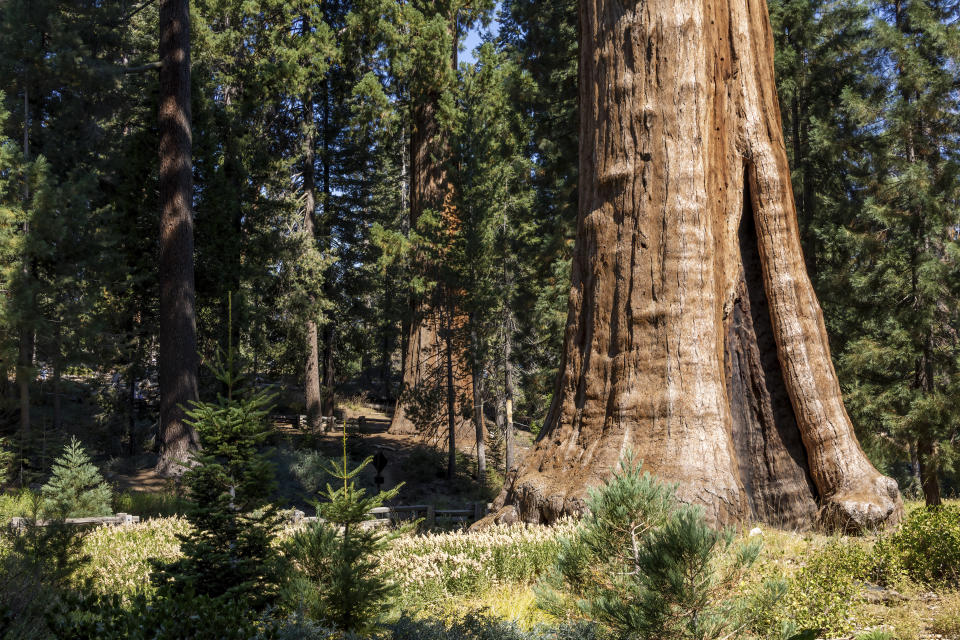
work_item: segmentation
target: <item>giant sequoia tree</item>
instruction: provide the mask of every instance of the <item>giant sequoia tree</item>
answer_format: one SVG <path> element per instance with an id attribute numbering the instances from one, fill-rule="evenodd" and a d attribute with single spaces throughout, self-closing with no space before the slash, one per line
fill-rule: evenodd
<path id="1" fill-rule="evenodd" d="M 411 118 L 409 188 L 410 228 L 418 237 L 414 272 L 429 291 L 411 293 L 411 317 L 403 356 L 402 393 L 391 422 L 390 433 L 426 432 L 438 440 L 449 439 L 450 470 L 454 464 L 454 447 L 457 431 L 469 432 L 469 423 L 461 418 L 461 398 L 471 387 L 467 365 L 453 343 L 454 330 L 463 324 L 462 312 L 457 308 L 457 292 L 441 274 L 447 247 L 459 222 L 453 188 L 448 176 L 448 164 L 451 152 L 448 127 L 451 92 L 455 79 L 459 31 L 473 19 L 471 12 L 460 0 L 449 2 L 412 3 L 407 9 L 406 17 L 412 33 L 409 81 L 411 85 L 410 114 Z"/>
<path id="2" fill-rule="evenodd" d="M 858 530 L 897 521 L 902 509 L 897 485 L 874 469 L 858 444 L 844 407 L 829 351 L 822 315 L 804 266 L 774 81 L 772 40 L 765 0 L 648 0 L 641 2 L 581 0 L 579 216 L 564 353 L 551 410 L 539 441 L 497 501 L 499 520 L 547 521 L 583 510 L 585 489 L 605 476 L 625 450 L 631 447 L 653 473 L 677 482 L 682 499 L 702 504 L 714 522 L 729 523 L 753 518 L 794 527 L 807 527 L 819 519 L 825 526 Z"/>

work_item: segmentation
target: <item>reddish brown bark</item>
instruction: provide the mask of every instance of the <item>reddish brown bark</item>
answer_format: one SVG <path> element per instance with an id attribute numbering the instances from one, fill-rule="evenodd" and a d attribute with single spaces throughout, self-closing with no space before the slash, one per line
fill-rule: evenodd
<path id="1" fill-rule="evenodd" d="M 161 454 L 157 469 L 162 475 L 177 471 L 198 447 L 197 434 L 186 421 L 184 411 L 197 396 L 197 346 L 195 314 L 193 221 L 191 207 L 192 193 L 189 0 L 162 0 L 160 4 L 160 104 L 159 108 L 160 154 L 159 188 L 161 205 L 159 275 L 160 289 L 159 316 L 159 365 Z"/>
<path id="2" fill-rule="evenodd" d="M 640 3 L 581 0 L 580 131 L 580 208 L 564 354 L 552 406 L 539 441 L 497 500 L 496 520 L 548 521 L 583 510 L 586 488 L 601 481 L 630 448 L 653 474 L 677 483 L 680 499 L 703 505 L 709 519 L 722 525 L 756 519 L 788 527 L 807 528 L 818 521 L 830 528 L 861 530 L 897 521 L 903 508 L 895 481 L 878 474 L 860 448 L 844 408 L 830 356 L 822 314 L 805 270 L 774 83 L 772 39 L 765 0 L 650 0 Z"/>
<path id="3" fill-rule="evenodd" d="M 463 417 L 461 398 L 472 393 L 469 368 L 463 359 L 459 349 L 450 350 L 451 370 L 448 376 L 446 358 L 449 347 L 441 334 L 445 315 L 453 313 L 451 325 L 455 331 L 462 323 L 455 310 L 435 308 L 423 299 L 414 301 L 403 361 L 401 393 L 391 422 L 389 433 L 418 433 L 438 442 L 476 443 L 471 421 Z M 445 159 L 449 153 L 449 145 L 437 119 L 439 93 L 420 97 L 412 108 L 412 125 L 410 139 L 410 227 L 415 229 L 420 215 L 427 209 L 443 212 L 451 226 L 456 224 L 455 210 L 452 206 L 452 189 L 447 174 Z M 450 63 L 456 68 L 455 46 Z M 449 306 L 450 296 L 444 301 Z M 430 405 L 437 407 L 430 412 Z M 454 425 L 451 437 L 451 421 Z"/>

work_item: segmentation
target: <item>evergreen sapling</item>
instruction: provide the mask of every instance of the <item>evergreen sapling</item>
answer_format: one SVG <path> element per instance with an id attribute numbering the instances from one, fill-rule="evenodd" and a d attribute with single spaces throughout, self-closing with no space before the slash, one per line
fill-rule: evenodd
<path id="1" fill-rule="evenodd" d="M 369 512 L 396 496 L 402 485 L 367 497 L 365 489 L 356 487 L 355 478 L 373 461 L 370 456 L 351 470 L 348 462 L 345 424 L 341 461 L 330 463 L 327 474 L 339 481 L 336 489 L 327 484 L 323 502 L 317 503 L 318 520 L 295 534 L 286 545 L 286 550 L 308 584 L 306 608 L 310 615 L 341 630 L 349 632 L 365 632 L 376 626 L 383 605 L 395 591 L 395 585 L 379 571 L 377 556 L 399 532 L 385 532 L 366 523 Z"/>
<path id="2" fill-rule="evenodd" d="M 77 439 L 73 437 L 65 447 L 62 455 L 55 460 L 50 478 L 40 491 L 43 499 L 42 511 L 45 516 L 57 519 L 64 519 L 70 517 L 89 517 L 110 515 L 112 494 L 110 488 Z"/>
<path id="3" fill-rule="evenodd" d="M 556 565 L 535 588 L 539 606 L 559 618 L 583 618 L 595 621 L 619 637 L 647 640 L 703 640 L 734 636 L 749 624 L 731 592 L 760 553 L 759 541 L 734 547 L 732 532 L 717 532 L 708 526 L 699 507 L 680 504 L 674 496 L 674 488 L 660 483 L 648 473 L 643 473 L 629 452 L 611 478 L 602 486 L 589 492 L 588 512 L 574 536 L 562 542 Z"/>
<path id="4" fill-rule="evenodd" d="M 269 500 L 276 484 L 274 470 L 261 448 L 270 431 L 267 419 L 273 396 L 266 391 L 243 388 L 243 378 L 237 373 L 236 352 L 231 343 L 224 359 L 222 351 L 211 368 L 225 390 L 225 395 L 219 394 L 216 402 L 195 402 L 187 414 L 200 439 L 201 450 L 184 476 L 191 501 L 186 515 L 193 531 L 180 537 L 183 558 L 160 568 L 153 579 L 157 584 L 184 596 L 202 595 L 210 598 L 243 602 L 253 611 L 262 611 L 277 598 L 283 573 L 283 560 L 272 543 L 281 525 L 281 517 Z"/>

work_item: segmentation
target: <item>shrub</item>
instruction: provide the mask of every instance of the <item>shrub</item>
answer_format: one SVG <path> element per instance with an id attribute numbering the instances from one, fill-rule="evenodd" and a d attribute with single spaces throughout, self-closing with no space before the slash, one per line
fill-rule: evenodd
<path id="1" fill-rule="evenodd" d="M 281 525 L 281 518 L 269 501 L 275 484 L 273 467 L 259 448 L 270 432 L 266 419 L 273 396 L 264 391 L 244 390 L 242 377 L 234 371 L 235 350 L 230 348 L 224 365 L 222 355 L 211 367 L 227 393 L 213 402 L 195 402 L 188 415 L 199 436 L 201 452 L 185 475 L 190 501 L 186 516 L 192 528 L 179 536 L 183 557 L 171 563 L 159 564 L 153 581 L 168 594 L 188 592 L 216 599 L 244 601 L 252 611 L 262 611 L 277 598 L 283 571 L 282 558 L 272 543 Z"/>
<path id="2" fill-rule="evenodd" d="M 290 468 L 290 472 L 304 490 L 310 493 L 316 493 L 322 490 L 325 481 L 329 478 L 328 473 L 329 461 L 319 451 L 312 450 L 294 452 L 295 461 Z"/>
<path id="3" fill-rule="evenodd" d="M 790 587 L 789 593 L 783 603 L 783 617 L 791 619 L 798 627 L 820 629 L 832 635 L 840 635 L 851 631 L 850 613 L 858 602 L 862 601 L 862 586 L 869 576 L 871 568 L 871 558 L 863 543 L 857 540 L 837 538 L 812 555 L 809 561 L 796 575 Z"/>
<path id="4" fill-rule="evenodd" d="M 921 507 L 911 511 L 903 521 L 899 530 L 880 539 L 876 546 L 880 578 L 886 581 L 894 580 L 898 575 L 905 575 L 915 581 L 931 587 L 944 586 L 960 586 L 960 506 L 951 504 L 932 508 Z"/>
<path id="5" fill-rule="evenodd" d="M 590 511 L 574 534 L 562 542 L 556 566 L 536 588 L 539 604 L 557 617 L 586 617 L 611 630 L 618 637 L 642 638 L 703 639 L 733 635 L 735 600 L 730 593 L 759 553 L 759 542 L 733 547 L 733 534 L 716 532 L 707 525 L 699 508 L 677 503 L 673 488 L 657 482 L 627 455 L 615 473 L 603 486 L 590 492 L 587 502 Z"/>
<path id="6" fill-rule="evenodd" d="M 938 613 L 931 622 L 930 627 L 930 631 L 939 635 L 944 638 L 960 638 L 960 609 L 952 609 L 954 610 L 945 611 Z"/>
<path id="7" fill-rule="evenodd" d="M 37 526 L 37 519 L 40 512 L 41 500 L 37 495 L 25 529 L 10 538 L 0 536 L 0 637 L 26 640 L 55 637 L 48 625 L 49 617 L 61 603 L 62 599 L 70 592 L 75 574 L 88 560 L 80 551 L 84 530 L 54 522 L 46 526 Z"/>
<path id="8" fill-rule="evenodd" d="M 102 516 L 111 514 L 111 504 L 112 496 L 110 488 L 104 481 L 98 469 L 91 461 L 78 440 L 74 437 L 65 447 L 63 455 L 55 460 L 51 477 L 41 490 L 43 501 L 42 511 L 46 516 L 60 519 L 70 517 Z"/>
<path id="9" fill-rule="evenodd" d="M 52 619 L 56 637 L 69 638 L 76 640 L 243 640 L 256 640 L 269 638 L 270 620 L 259 620 L 250 611 L 245 602 L 193 594 L 188 590 L 173 597 L 153 598 L 139 596 L 130 603 L 125 603 L 118 597 L 90 597 L 76 596 L 66 603 Z"/>
<path id="10" fill-rule="evenodd" d="M 405 606 L 425 606 L 431 603 L 441 603 L 449 598 L 480 593 L 498 584 L 527 583 L 535 580 L 554 564 L 560 544 L 559 539 L 572 530 L 573 524 L 568 521 L 551 527 L 522 524 L 493 526 L 478 532 L 467 533 L 462 531 L 428 534 L 397 538 L 381 559 L 381 569 L 395 579 L 400 590 L 400 598 Z"/>
<path id="11" fill-rule="evenodd" d="M 524 631 L 512 622 L 495 619 L 482 613 L 473 613 L 453 621 L 428 620 L 414 619 L 404 616 L 388 627 L 389 633 L 388 637 L 392 640 L 596 640 L 599 636 L 596 627 L 589 623 L 582 622 L 557 626 L 540 626 L 528 631 Z"/>
<path id="12" fill-rule="evenodd" d="M 8 438 L 0 438 L 0 489 L 6 486 L 9 480 L 13 470 L 16 457 L 12 444 Z"/>
<path id="13" fill-rule="evenodd" d="M 172 562 L 181 557 L 179 538 L 189 535 L 190 525 L 186 519 L 181 517 L 151 519 L 134 525 L 114 527 L 100 527 L 90 532 L 83 540 L 83 553 L 92 560 L 80 569 L 79 576 L 89 581 L 88 590 L 94 594 L 106 595 L 117 594 L 127 601 L 135 595 L 152 593 L 151 574 L 157 562 Z"/>
<path id="14" fill-rule="evenodd" d="M 421 446 L 413 449 L 401 465 L 404 477 L 408 478 L 413 482 L 428 482 L 442 476 L 446 468 L 446 459 L 443 453 L 431 447 Z"/>
<path id="15" fill-rule="evenodd" d="M 115 513 L 125 513 L 145 518 L 170 517 L 185 513 L 188 507 L 188 501 L 182 496 L 173 491 L 168 490 L 161 492 L 128 491 L 115 495 L 113 503 Z"/>
<path id="16" fill-rule="evenodd" d="M 348 467 L 346 430 L 344 426 L 342 457 L 339 464 L 328 467 L 328 474 L 343 483 L 336 490 L 327 484 L 326 502 L 316 505 L 320 519 L 295 534 L 286 542 L 285 549 L 312 588 L 307 594 L 306 608 L 313 616 L 342 630 L 351 632 L 368 630 L 378 622 L 381 606 L 396 590 L 389 577 L 378 571 L 376 555 L 386 549 L 390 536 L 377 529 L 363 525 L 370 511 L 396 495 L 401 486 L 367 497 L 364 489 L 355 488 L 354 479 L 372 460 L 372 456 L 353 469 Z"/>
<path id="17" fill-rule="evenodd" d="M 33 502 L 37 499 L 37 495 L 30 489 L 24 488 L 0 494 L 0 526 L 6 526 L 12 517 L 25 517 L 31 514 Z"/>

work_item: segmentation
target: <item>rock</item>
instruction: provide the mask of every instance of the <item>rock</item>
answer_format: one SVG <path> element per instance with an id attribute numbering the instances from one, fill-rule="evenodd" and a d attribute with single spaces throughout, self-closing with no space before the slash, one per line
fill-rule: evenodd
<path id="1" fill-rule="evenodd" d="M 901 602 L 906 599 L 902 594 L 894 590 L 877 585 L 867 583 L 864 595 L 866 601 L 875 604 L 889 604 Z"/>

